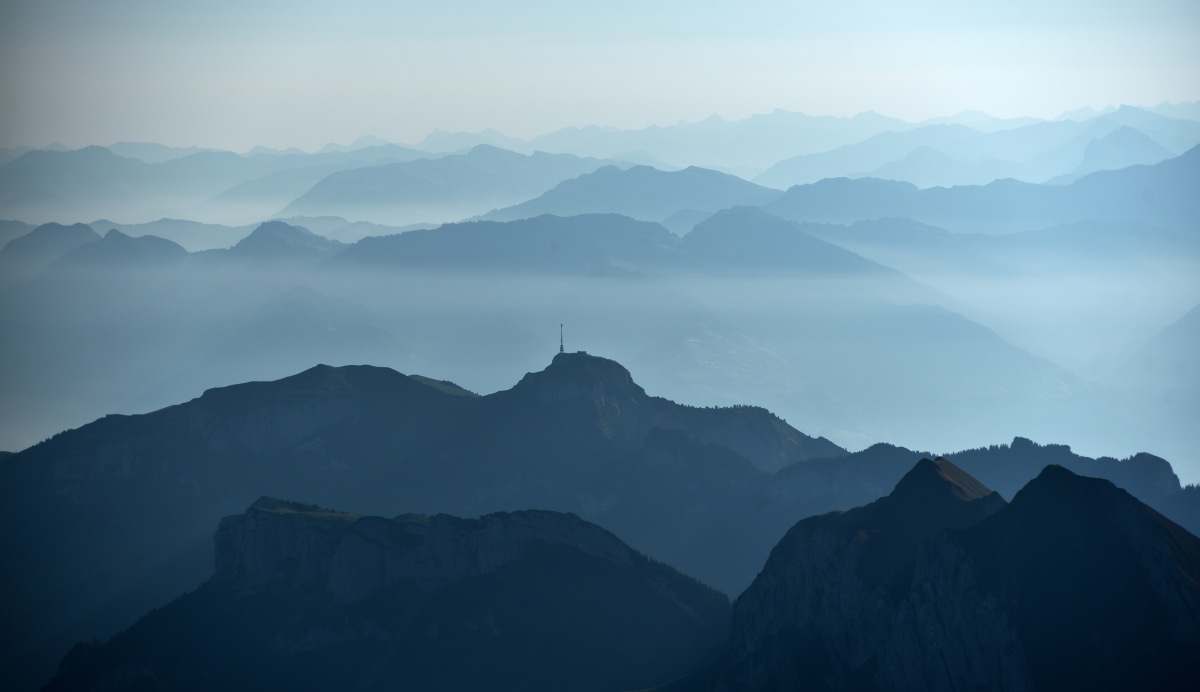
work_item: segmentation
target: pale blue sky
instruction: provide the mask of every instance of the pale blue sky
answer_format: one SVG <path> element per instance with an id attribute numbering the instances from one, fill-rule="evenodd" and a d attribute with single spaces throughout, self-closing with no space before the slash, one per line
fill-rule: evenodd
<path id="1" fill-rule="evenodd" d="M 543 0 L 503 3 L 464 0 L 423 3 L 362 0 L 341 3 L 126 0 L 2 0 L 0 15 L 0 146 L 57 142 L 71 146 L 127 140 L 246 149 L 256 144 L 310 148 L 372 134 L 396 141 L 416 141 L 433 129 L 472 130 L 493 127 L 515 136 L 530 136 L 568 125 L 600 124 L 629 128 L 702 119 L 713 113 L 732 119 L 781 108 L 816 114 L 849 115 L 868 109 L 913 120 L 975 108 L 1002 116 L 1054 116 L 1067 109 L 1122 103 L 1141 105 L 1200 99 L 1200 2 L 1011 1 L 999 3 L 850 1 L 838 3 L 755 1 L 710 3 L 613 0 L 585 4 Z"/>

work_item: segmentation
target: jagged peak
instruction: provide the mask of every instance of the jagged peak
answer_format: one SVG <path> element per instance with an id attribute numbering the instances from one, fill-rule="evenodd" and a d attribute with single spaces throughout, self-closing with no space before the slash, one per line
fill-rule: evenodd
<path id="1" fill-rule="evenodd" d="M 968 473 L 944 458 L 935 459 L 923 458 L 900 480 L 893 491 L 892 496 L 918 496 L 927 497 L 934 494 L 946 494 L 958 500 L 969 501 L 980 499 L 991 495 L 992 491 Z"/>

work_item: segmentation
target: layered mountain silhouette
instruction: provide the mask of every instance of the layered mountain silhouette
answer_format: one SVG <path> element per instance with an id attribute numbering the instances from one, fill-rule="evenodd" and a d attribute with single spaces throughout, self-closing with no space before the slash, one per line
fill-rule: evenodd
<path id="1" fill-rule="evenodd" d="M 1013 232 L 1088 220 L 1132 221 L 1183 229 L 1200 209 L 1187 181 L 1194 179 L 1200 166 L 1200 146 L 1179 156 L 1150 166 L 1134 166 L 1120 170 L 1095 172 L 1067 185 L 1036 185 L 1005 179 L 981 186 L 919 189 L 911 184 L 873 179 L 830 179 L 789 189 L 781 198 L 764 206 L 767 211 L 789 219 L 827 223 L 844 223 L 887 217 L 904 217 L 956 231 Z"/>
<path id="2" fill-rule="evenodd" d="M 1121 460 L 1110 457 L 1091 458 L 1074 453 L 1068 445 L 1039 443 L 1018 436 L 1009 443 L 960 451 L 945 456 L 955 465 L 1003 495 L 1011 497 L 1048 465 L 1062 466 L 1074 473 L 1111 481 L 1195 534 L 1200 535 L 1200 504 L 1195 503 L 1195 486 L 1182 487 L 1169 462 L 1152 454 L 1140 453 Z M 930 453 L 879 443 L 834 460 L 797 464 L 781 470 L 773 479 L 773 492 L 789 497 L 807 497 L 806 506 L 817 512 L 865 504 L 878 497 L 899 481 L 908 465 Z M 812 504 L 819 496 L 821 504 Z"/>
<path id="3" fill-rule="evenodd" d="M 807 233 L 793 223 L 769 214 L 756 207 L 735 207 L 714 214 L 698 224 L 679 243 L 687 253 L 699 260 L 708 271 L 718 274 L 752 274 L 756 276 L 844 276 L 853 275 L 882 277 L 893 271 Z M 925 298 L 931 302 L 936 300 L 932 291 Z"/>
<path id="4" fill-rule="evenodd" d="M 808 517 L 795 524 L 776 545 L 756 578 L 730 609 L 725 596 L 635 551 L 609 532 L 570 514 L 541 510 L 489 513 L 477 519 L 406 513 L 391 520 L 265 497 L 220 522 L 215 541 L 215 571 L 198 589 L 155 610 L 107 641 L 76 644 L 46 689 L 252 689 L 282 685 L 297 689 L 418 687 L 422 689 L 623 689 L 736 690 L 953 688 L 1061 689 L 1083 683 L 1090 689 L 1192 689 L 1200 676 L 1194 652 L 1200 640 L 1200 540 L 1106 480 L 1079 476 L 1058 465 L 1047 466 L 1009 502 L 948 460 L 923 458 L 902 476 L 888 495 L 861 507 Z M 579 387 L 620 400 L 627 387 L 568 377 L 540 396 L 558 402 Z M 471 397 L 444 383 L 447 394 Z M 530 385 L 547 386 L 543 372 Z"/>
<path id="5" fill-rule="evenodd" d="M 602 160 L 536 152 L 528 156 L 486 145 L 480 145 L 465 154 L 361 168 L 331 174 L 288 205 L 281 215 L 334 215 L 350 219 L 402 224 L 432 221 L 445 221 L 469 217 L 539 195 L 562 181 L 594 170 L 606 164 Z"/>
<path id="6" fill-rule="evenodd" d="M 435 229 L 411 231 L 393 235 L 364 238 L 336 257 L 337 265 L 392 267 L 426 271 L 459 271 L 572 275 L 621 275 L 677 269 L 688 264 L 688 258 L 680 252 L 678 239 L 659 225 L 612 214 L 593 214 L 563 218 L 547 215 L 505 223 L 477 221 L 443 225 Z"/>
<path id="7" fill-rule="evenodd" d="M 342 244 L 313 233 L 306 228 L 295 226 L 279 221 L 270 221 L 262 224 L 227 251 L 228 257 L 250 261 L 267 261 L 310 260 L 334 254 L 343 248 Z"/>
<path id="8" fill-rule="evenodd" d="M 106 219 L 97 220 L 88 224 L 95 228 L 110 230 L 114 229 L 131 236 L 153 235 L 176 243 L 191 252 L 228 248 L 236 244 L 256 228 L 256 225 L 232 226 L 179 219 L 163 218 L 155 221 L 133 224 L 119 223 Z"/>
<path id="9" fill-rule="evenodd" d="M 153 163 L 119 155 L 107 148 L 95 146 L 70 151 L 32 150 L 0 165 L 0 207 L 6 216 L 28 220 L 117 218 L 123 222 L 140 222 L 166 217 L 177 218 L 181 216 L 210 221 L 235 217 L 243 224 L 247 219 L 246 207 L 249 203 L 251 218 L 262 218 L 272 212 L 250 196 L 213 201 L 220 193 L 248 182 L 293 169 L 329 166 L 332 170 L 412 160 L 424 154 L 390 145 L 345 152 L 241 155 L 225 151 L 202 151 Z"/>
<path id="10" fill-rule="evenodd" d="M 474 134 L 435 132 L 416 146 L 431 151 L 460 151 L 479 144 L 489 144 L 517 151 L 531 152 L 538 150 L 604 158 L 622 158 L 625 152 L 638 152 L 679 166 L 696 165 L 723 168 L 747 168 L 756 173 L 784 157 L 810 153 L 862 140 L 884 131 L 909 129 L 914 124 L 868 111 L 848 118 L 810 115 L 776 109 L 773 113 L 755 115 L 741 120 L 727 121 L 715 115 L 700 122 L 626 130 L 596 126 L 569 127 L 539 136 L 526 142 L 490 130 Z"/>
<path id="11" fill-rule="evenodd" d="M 725 650 L 730 606 L 725 596 L 628 547 L 610 533 L 571 514 L 537 511 L 488 514 L 478 519 L 406 514 L 392 519 L 335 512 L 313 505 L 262 498 L 241 514 L 224 518 L 216 534 L 216 573 L 197 590 L 163 607 L 104 644 L 73 648 L 47 690 L 85 689 L 106 684 L 112 689 L 155 688 L 186 690 L 277 688 L 307 689 L 540 690 L 622 690 L 643 688 L 678 678 L 706 665 Z"/>
<path id="12" fill-rule="evenodd" d="M 753 178 L 758 183 L 782 189 L 795 185 L 811 184 L 826 178 L 869 177 L 908 182 L 920 187 L 986 184 L 999 179 L 1012 178 L 1032 183 L 1068 182 L 1098 170 L 1116 169 L 1138 164 L 1152 164 L 1180 154 L 1200 143 L 1200 130 L 1194 122 L 1161 116 L 1143 109 L 1128 108 L 1078 121 L 1031 122 L 1015 127 L 990 128 L 943 119 L 907 129 L 880 133 L 867 139 L 817 153 L 785 159 Z"/>
<path id="13" fill-rule="evenodd" d="M 613 213 L 648 221 L 662 221 L 677 212 L 685 210 L 714 211 L 738 205 L 760 206 L 777 198 L 781 193 L 717 171 L 695 167 L 667 172 L 644 166 L 637 166 L 624 170 L 610 165 L 563 182 L 539 197 L 508 208 L 496 210 L 482 216 L 484 220 L 506 221 L 548 214 L 563 216 L 594 213 Z"/>
<path id="14" fill-rule="evenodd" d="M 395 266 L 409 269 L 574 275 L 654 275 L 701 274 L 716 276 L 864 277 L 892 283 L 895 296 L 935 301 L 941 298 L 898 273 L 830 243 L 807 234 L 794 223 L 775 217 L 756 207 L 736 207 L 713 214 L 682 238 L 666 231 L 661 225 L 614 214 L 584 214 L 559 218 L 549 214 L 506 222 L 477 221 L 443 225 L 435 229 L 362 239 L 335 258 L 338 265 Z"/>
<path id="15" fill-rule="evenodd" d="M 952 463 L 925 459 L 903 477 L 889 496 L 857 509 L 805 519 L 792 528 L 775 549 L 754 583 L 735 603 L 731 649 L 724 690 L 973 688 L 1058 689 L 1081 686 L 1090 689 L 1192 689 L 1200 679 L 1200 664 L 1194 654 L 1200 642 L 1200 540 L 1107 481 L 1082 477 L 1055 465 L 1047 467 L 1008 503 Z"/>
<path id="16" fill-rule="evenodd" d="M 90 226 L 83 224 L 75 224 L 70 226 L 54 223 L 48 223 L 37 227 L 5 244 L 0 250 L 0 281 L 4 284 L 16 283 L 31 278 L 64 254 L 80 246 L 100 241 L 100 236 Z"/>
<path id="17" fill-rule="evenodd" d="M 544 372 L 531 374 L 512 389 L 484 397 L 463 396 L 452 388 L 375 367 L 317 368 L 285 380 L 212 390 L 192 402 L 141 416 L 110 416 L 21 452 L 0 465 L 4 517 L 40 528 L 4 537 L 2 548 L 27 566 L 3 576 L 6 612 L 6 667 L 36 651 L 46 652 L 130 624 L 134 615 L 192 588 L 204 578 L 210 525 L 262 494 L 311 498 L 322 504 L 387 515 L 406 510 L 445 511 L 467 516 L 532 507 L 569 511 L 603 524 L 639 549 L 730 591 L 747 582 L 773 540 L 763 502 L 769 472 L 798 460 L 844 453 L 836 444 L 804 435 L 761 408 L 698 409 L 647 396 L 618 363 L 582 354 L 561 354 Z"/>
<path id="18" fill-rule="evenodd" d="M 161 266 L 184 263 L 188 257 L 187 251 L 174 242 L 151 235 L 133 237 L 114 229 L 106 232 L 101 240 L 74 248 L 62 255 L 55 263 L 56 269 L 89 269 L 128 270 L 133 268 Z"/>
<path id="19" fill-rule="evenodd" d="M 1151 165 L 1172 157 L 1173 153 L 1153 139 L 1139 131 L 1127 126 L 1123 126 L 1100 138 L 1090 141 L 1083 153 L 1082 161 L 1076 169 L 1070 173 L 1050 179 L 1050 183 L 1069 183 L 1093 172 L 1104 170 L 1115 170 L 1135 165 Z"/>
<path id="20" fill-rule="evenodd" d="M 146 611 L 198 585 L 207 576 L 210 528 L 220 517 L 240 510 L 261 495 L 310 498 L 320 504 L 385 516 L 412 510 L 469 516 L 534 507 L 576 514 L 606 527 L 635 548 L 733 594 L 739 592 L 761 565 L 773 543 L 797 517 L 877 497 L 914 458 L 905 450 L 850 454 L 826 440 L 806 436 L 761 408 L 689 408 L 647 395 L 619 363 L 581 353 L 564 353 L 510 389 L 480 398 L 448 383 L 370 367 L 317 367 L 287 379 L 214 389 L 193 401 L 144 415 L 107 417 L 6 458 L 0 466 L 0 519 L 31 528 L 0 538 L 0 549 L 24 566 L 2 576 L 5 612 L 5 675 L 38 677 L 73 642 L 110 634 Z M 1160 482 L 1135 472 L 1121 481 L 1132 488 L 1178 484 L 1165 461 L 1148 461 L 1110 465 L 1165 474 Z M 980 463 L 1009 482 L 1019 484 L 1035 472 L 1000 455 Z M 1022 460 L 1038 450 L 1014 445 L 1006 454 Z"/>
<path id="21" fill-rule="evenodd" d="M 10 241 L 27 234 L 36 227 L 21 221 L 11 220 L 0 220 L 0 250 Z"/>
<path id="22" fill-rule="evenodd" d="M 1140 264 L 1147 261 L 1159 271 L 1168 270 L 1182 257 L 1193 257 L 1200 253 L 1200 236 L 1181 229 L 1164 228 L 1137 222 L 1098 220 L 1080 221 L 1054 227 L 1000 235 L 981 233 L 957 233 L 905 218 L 881 218 L 848 224 L 801 224 L 804 232 L 916 277 L 951 274 L 980 275 L 1009 278 L 1034 274 L 1062 277 L 1068 270 L 1075 273 L 1090 271 L 1125 274 L 1142 268 Z"/>

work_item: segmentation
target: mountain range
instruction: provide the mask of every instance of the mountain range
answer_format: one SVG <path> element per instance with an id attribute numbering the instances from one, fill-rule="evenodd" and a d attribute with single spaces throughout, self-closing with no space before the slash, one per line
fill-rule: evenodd
<path id="1" fill-rule="evenodd" d="M 785 222 L 751 207 L 718 212 L 682 239 L 654 224 L 602 215 L 445 225 L 438 229 L 367 238 L 342 247 L 287 224 L 269 224 L 253 235 L 276 235 L 265 254 L 246 259 L 245 248 L 196 253 L 127 271 L 76 258 L 23 284 L 0 301 L 0 314 L 13 331 L 0 350 L 6 363 L 4 414 L 9 449 L 20 449 L 64 427 L 78 426 L 108 411 L 145 412 L 194 395 L 209 385 L 285 376 L 316 362 L 375 362 L 406 371 L 451 374 L 477 392 L 505 388 L 518 373 L 541 366 L 534 353 L 551 338 L 543 329 L 567 316 L 578 342 L 603 348 L 641 372 L 647 386 L 676 400 L 722 404 L 759 403 L 843 445 L 863 447 L 879 440 L 957 450 L 1017 434 L 1066 439 L 1094 450 L 1147 448 L 1179 458 L 1178 432 L 1144 428 L 1114 396 L 983 326 L 989 314 L 974 315 L 948 295 L 813 236 L 824 229 Z M 916 390 L 942 413 L 933 418 L 908 403 Z M 1013 267 L 1025 273 L 1044 248 L 1035 243 Z M 276 339 L 254 321 L 285 326 L 294 339 Z M 56 344 L 53 369 L 40 367 L 48 342 Z M 310 250 L 277 262 L 286 246 Z M 1124 420 L 1121 426 L 1096 426 L 1095 420 Z"/>
<path id="2" fill-rule="evenodd" d="M 956 688 L 1059 689 L 1085 683 L 1089 689 L 1191 689 L 1200 677 L 1193 651 L 1200 642 L 1200 540 L 1106 480 L 1080 476 L 1049 464 L 1009 502 L 947 459 L 922 459 L 904 473 L 889 494 L 862 506 L 801 519 L 777 542 L 758 575 L 730 608 L 725 596 L 633 550 L 605 530 L 571 515 L 539 510 L 493 513 L 474 519 L 406 513 L 390 520 L 264 497 L 218 524 L 213 574 L 199 588 L 150 613 L 107 641 L 76 644 L 46 689 L 254 689 L 285 684 L 290 688 L 563 689 L 734 690 Z"/>
<path id="3" fill-rule="evenodd" d="M 0 469 L 0 514 L 5 521 L 31 528 L 4 536 L 0 549 L 25 567 L 3 576 L 4 608 L 13 615 L 4 629 L 5 677 L 37 676 L 72 643 L 127 627 L 136 615 L 200 584 L 208 573 L 211 528 L 220 517 L 238 512 L 261 495 L 310 498 L 321 504 L 388 516 L 404 511 L 447 512 L 465 516 L 534 507 L 578 515 L 606 527 L 633 547 L 733 594 L 741 591 L 762 564 L 771 546 L 796 519 L 852 499 L 878 497 L 916 453 L 890 448 L 880 462 L 877 450 L 851 455 L 829 441 L 804 435 L 762 408 L 696 409 L 647 395 L 616 362 L 580 353 L 563 353 L 543 371 L 528 374 L 512 389 L 481 397 L 450 383 L 370 367 L 316 368 L 280 381 L 250 383 L 208 391 L 196 400 L 140 416 L 109 416 L 3 459 Z M 1154 501 L 1173 500 L 1181 492 L 1167 462 L 1151 459 L 1090 464 L 1131 489 L 1156 488 Z M 1003 461 L 1004 453 L 1037 458 L 1015 443 L 1011 449 L 982 451 L 981 466 L 1019 486 L 1036 469 Z"/>
<path id="4" fill-rule="evenodd" d="M 922 189 L 908 183 L 871 179 L 830 179 L 790 188 L 782 197 L 763 206 L 769 212 L 789 219 L 825 223 L 852 223 L 859 220 L 892 217 L 904 217 L 954 231 L 1004 233 L 1048 227 L 1087 220 L 1132 221 L 1186 230 L 1197 212 L 1196 198 L 1188 182 L 1195 179 L 1200 161 L 1200 147 L 1196 147 L 1179 156 L 1150 166 L 1133 166 L 1115 171 L 1100 171 L 1083 177 L 1067 185 L 1037 185 L 1011 180 L 996 181 L 986 185 Z"/>
<path id="5" fill-rule="evenodd" d="M 165 606 L 107 643 L 73 648 L 47 690 L 85 689 L 115 679 L 119 688 L 136 686 L 180 690 L 296 688 L 465 690 L 611 690 L 643 688 L 688 674 L 717 658 L 725 648 L 729 618 L 727 597 L 635 551 L 608 532 L 573 515 L 534 510 L 488 514 L 477 519 L 406 514 L 392 519 L 348 514 L 301 503 L 261 498 L 243 513 L 222 519 L 215 540 L 215 573 L 199 589 Z"/>
<path id="6" fill-rule="evenodd" d="M 246 153 L 123 142 L 108 147 L 15 149 L 0 157 L 0 216 L 38 222 L 110 218 L 128 224 L 169 217 L 241 226 L 279 213 L 333 215 L 386 224 L 454 221 L 528 201 L 559 183 L 613 162 L 647 165 L 666 170 L 702 167 L 741 176 L 775 189 L 840 177 L 874 177 L 928 186 L 982 184 L 1005 178 L 1065 184 L 1095 171 L 1155 163 L 1200 144 L 1200 124 L 1180 110 L 1123 107 L 1078 120 L 1067 118 L 1049 122 L 995 119 L 975 112 L 914 124 L 868 112 L 852 118 L 817 117 L 780 111 L 732 122 L 713 117 L 702 122 L 632 131 L 594 127 L 570 128 L 525 141 L 494 133 L 436 133 L 412 149 L 368 137 L 349 146 L 328 146 L 315 153 L 256 149 Z M 532 161 L 500 163 L 502 149 L 511 158 L 520 154 Z M 468 157 L 478 145 L 491 154 Z M 742 199 L 703 210 L 752 202 Z M 563 163 L 581 157 L 580 166 Z"/>
<path id="7" fill-rule="evenodd" d="M 482 216 L 483 220 L 507 221 L 547 214 L 566 216 L 590 213 L 615 213 L 646 221 L 663 221 L 674 214 L 685 211 L 713 212 L 735 206 L 761 206 L 781 196 L 778 191 L 756 185 L 735 176 L 693 166 L 680 171 L 666 172 L 646 166 L 638 166 L 625 170 L 607 166 L 586 175 L 562 182 L 539 197 L 508 208 L 495 210 Z"/>
<path id="8" fill-rule="evenodd" d="M 1200 581 L 1200 540 L 1108 481 L 1078 476 L 1059 466 L 1047 466 L 1008 502 L 950 462 L 924 459 L 906 474 L 888 496 L 856 509 L 807 518 L 788 530 L 751 586 L 736 600 L 730 651 L 722 689 L 753 690 L 818 689 L 930 689 L 997 688 L 1021 690 L 1075 688 L 1118 690 L 1147 686 L 1157 689 L 1192 689 L 1200 679 L 1200 665 L 1193 653 L 1200 644 Z"/>
<path id="9" fill-rule="evenodd" d="M 401 225 L 419 222 L 456 220 L 473 216 L 534 197 L 561 182 L 604 166 L 604 161 L 564 154 L 555 155 L 536 152 L 528 156 L 480 144 L 465 154 L 361 168 L 335 173 L 321 179 L 284 208 L 280 215 L 339 216 L 353 220 L 367 220 Z"/>
<path id="10" fill-rule="evenodd" d="M 984 131 L 963 124 L 939 122 L 902 130 L 883 132 L 864 140 L 817 153 L 782 160 L 754 178 L 755 182 L 779 189 L 841 177 L 871 177 L 911 183 L 919 187 L 981 185 L 1007 177 L 1031 183 L 1066 183 L 1097 170 L 1113 170 L 1139 164 L 1152 164 L 1180 154 L 1200 143 L 1200 122 L 1166 117 L 1137 108 L 1127 107 L 1081 122 L 1066 120 L 1033 123 L 1018 127 Z"/>

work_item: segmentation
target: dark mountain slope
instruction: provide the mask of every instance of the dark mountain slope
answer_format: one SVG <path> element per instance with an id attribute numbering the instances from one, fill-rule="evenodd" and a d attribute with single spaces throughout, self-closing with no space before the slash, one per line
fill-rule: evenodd
<path id="1" fill-rule="evenodd" d="M 1142 453 L 1120 460 L 1109 457 L 1091 458 L 1075 454 L 1068 445 L 1037 443 L 1019 436 L 1010 443 L 946 454 L 946 458 L 982 483 L 1010 498 L 1049 464 L 1060 466 L 1080 475 L 1107 479 L 1194 533 L 1200 536 L 1200 504 L 1185 493 L 1169 462 L 1153 455 Z M 772 492 L 793 502 L 802 502 L 814 512 L 864 504 L 878 497 L 899 481 L 906 468 L 927 453 L 886 444 L 877 444 L 865 450 L 829 460 L 813 460 L 787 467 L 773 476 Z"/>
<path id="2" fill-rule="evenodd" d="M 1005 607 L 1027 658 L 1029 674 L 1036 689 L 1076 687 L 1100 690 L 1149 689 L 1194 689 L 1200 682 L 1200 583 L 1200 540 L 1107 481 L 1077 476 L 1060 466 L 1050 466 L 1018 493 L 1005 511 L 956 538 L 973 568 L 980 590 L 997 598 Z"/>
<path id="3" fill-rule="evenodd" d="M 1200 677 L 1200 540 L 1105 480 L 1080 477 L 1058 466 L 1049 466 L 1007 505 L 963 472 L 944 473 L 952 464 L 924 460 L 898 484 L 891 496 L 855 510 L 807 519 L 797 524 L 777 546 L 757 580 L 735 603 L 730 665 L 725 675 L 731 689 L 1067 689 L 1194 689 Z"/>
<path id="4" fill-rule="evenodd" d="M 649 221 L 661 221 L 681 210 L 715 211 L 738 205 L 761 206 L 781 196 L 779 191 L 753 184 L 735 176 L 693 166 L 680 171 L 665 172 L 646 166 L 636 166 L 627 170 L 607 166 L 591 173 L 563 182 L 539 197 L 508 208 L 495 210 L 483 216 L 485 220 L 505 221 L 532 217 L 547 213 L 562 216 L 592 213 L 614 213 Z"/>
<path id="5" fill-rule="evenodd" d="M 74 641 L 110 634 L 138 614 L 195 586 L 205 575 L 207 526 L 263 494 L 312 498 L 323 504 L 387 515 L 403 510 L 448 511 L 467 516 L 533 507 L 573 512 L 606 525 L 636 547 L 731 591 L 748 582 L 783 524 L 765 507 L 766 472 L 806 458 L 832 456 L 844 451 L 826 440 L 807 437 L 761 408 L 695 409 L 645 395 L 617 363 L 583 354 L 560 354 L 544 372 L 531 374 L 513 389 L 484 397 L 462 396 L 456 389 L 379 368 L 321 366 L 286 379 L 211 390 L 191 402 L 140 416 L 111 416 L 57 436 L 7 459 L 0 467 L 0 519 L 37 528 L 0 537 L 0 550 L 26 566 L 0 578 L 7 618 L 3 635 L 6 668 L 37 653 L 53 658 Z"/>
<path id="6" fill-rule="evenodd" d="M 920 547 L 945 530 L 966 528 L 999 511 L 1005 501 L 949 462 L 923 459 L 902 478 L 891 494 L 868 505 L 847 511 L 811 517 L 795 525 L 773 550 L 763 570 L 736 602 L 730 656 L 730 687 L 734 689 L 844 689 L 871 684 L 875 666 L 891 636 L 895 610 L 910 588 Z"/>
<path id="7" fill-rule="evenodd" d="M 110 689 L 358 689 L 622 690 L 646 687 L 694 671 L 722 653 L 727 639 L 729 607 L 726 597 L 631 549 L 609 533 L 572 515 L 541 511 L 490 514 L 475 520 L 410 514 L 391 519 L 346 514 L 304 504 L 262 498 L 242 514 L 224 518 L 216 535 L 216 573 L 202 588 L 158 610 L 103 645 L 75 648 L 48 689 L 82 689 L 106 682 Z"/>

